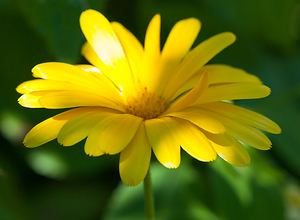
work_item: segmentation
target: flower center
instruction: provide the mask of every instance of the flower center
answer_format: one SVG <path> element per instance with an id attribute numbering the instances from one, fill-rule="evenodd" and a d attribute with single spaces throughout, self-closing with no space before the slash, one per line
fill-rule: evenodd
<path id="1" fill-rule="evenodd" d="M 129 96 L 127 99 L 127 105 L 125 106 L 126 112 L 126 113 L 134 115 L 142 118 L 145 120 L 155 118 L 159 116 L 168 109 L 169 105 L 165 102 L 165 100 L 161 98 L 154 93 L 152 92 L 148 92 L 146 87 L 142 87 L 136 96 Z"/>

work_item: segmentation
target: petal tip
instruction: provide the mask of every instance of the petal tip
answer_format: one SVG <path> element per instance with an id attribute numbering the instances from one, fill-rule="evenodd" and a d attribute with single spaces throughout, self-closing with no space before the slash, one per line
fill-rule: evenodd
<path id="1" fill-rule="evenodd" d="M 16 87 L 15 90 L 20 94 L 24 94 L 24 87 L 25 89 L 24 83 L 22 83 Z"/>
<path id="2" fill-rule="evenodd" d="M 224 32 L 232 39 L 232 43 L 236 41 L 236 35 L 234 33 L 230 32 Z"/>
<path id="3" fill-rule="evenodd" d="M 171 162 L 167 162 L 163 164 L 164 166 L 170 169 L 176 169 L 178 166 Z"/>
<path id="4" fill-rule="evenodd" d="M 95 13 L 100 14 L 98 11 L 92 9 L 88 9 L 84 11 L 83 11 L 80 16 L 80 20 L 81 18 L 82 17 L 83 17 L 87 15 Z"/>
<path id="5" fill-rule="evenodd" d="M 274 133 L 275 134 L 281 134 L 282 132 L 282 130 L 279 126 L 275 128 Z"/>

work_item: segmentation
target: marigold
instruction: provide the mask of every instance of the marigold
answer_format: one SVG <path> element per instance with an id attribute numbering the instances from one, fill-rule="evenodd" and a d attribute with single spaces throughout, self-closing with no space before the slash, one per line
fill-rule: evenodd
<path id="1" fill-rule="evenodd" d="M 213 36 L 190 50 L 200 30 L 200 21 L 192 18 L 179 21 L 172 29 L 161 52 L 160 49 L 160 15 L 155 15 L 147 28 L 144 48 L 131 32 L 117 22 L 110 23 L 102 14 L 93 10 L 87 10 L 80 16 L 80 25 L 87 40 L 82 49 L 82 53 L 92 65 L 73 65 L 55 62 L 39 64 L 32 69 L 34 78 L 42 78 L 25 82 L 17 87 L 17 91 L 22 94 L 18 101 L 23 107 L 57 109 L 78 107 L 54 116 L 35 126 L 25 137 L 24 144 L 30 148 L 39 146 L 56 138 L 62 146 L 72 146 L 87 137 L 84 148 L 87 155 L 98 156 L 105 154 L 120 154 L 119 170 L 122 181 L 128 186 L 135 186 L 144 179 L 149 167 L 152 149 L 159 162 L 168 168 L 177 168 L 180 163 L 180 154 L 181 148 L 199 161 L 214 161 L 218 155 L 229 163 L 240 167 L 247 166 L 250 162 L 249 154 L 240 142 L 265 151 L 271 147 L 271 142 L 259 129 L 272 133 L 281 133 L 278 125 L 262 115 L 223 101 L 226 100 L 249 99 L 263 98 L 270 94 L 270 89 L 255 76 L 247 73 L 243 70 L 225 65 L 205 64 L 221 51 L 235 41 L 235 35 L 227 32 Z"/>

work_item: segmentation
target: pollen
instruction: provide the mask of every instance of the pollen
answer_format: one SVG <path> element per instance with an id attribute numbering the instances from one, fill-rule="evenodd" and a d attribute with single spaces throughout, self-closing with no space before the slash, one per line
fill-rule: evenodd
<path id="1" fill-rule="evenodd" d="M 147 90 L 147 86 L 140 89 L 140 91 L 134 96 L 129 96 L 127 99 L 127 105 L 125 106 L 126 112 L 126 113 L 134 115 L 142 118 L 145 120 L 155 118 L 159 116 L 168 109 L 169 105 L 166 103 L 164 99 L 160 97 L 156 94 Z"/>

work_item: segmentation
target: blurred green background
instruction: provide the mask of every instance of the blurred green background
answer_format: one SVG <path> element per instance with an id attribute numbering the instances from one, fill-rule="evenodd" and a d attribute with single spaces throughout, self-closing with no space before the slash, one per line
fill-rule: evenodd
<path id="1" fill-rule="evenodd" d="M 100 11 L 111 21 L 115 20 L 120 22 L 135 34 L 142 42 L 148 22 L 157 13 L 162 14 L 162 42 L 164 42 L 172 26 L 180 19 L 191 17 L 199 18 L 202 23 L 202 29 L 195 45 L 215 34 L 225 31 L 230 31 L 236 34 L 237 40 L 234 44 L 213 59 L 210 63 L 222 63 L 241 68 L 260 77 L 272 90 L 272 94 L 266 99 L 241 101 L 235 103 L 266 115 L 280 125 L 283 131 L 281 135 L 269 135 L 274 147 L 266 152 L 248 148 L 252 160 L 250 166 L 243 168 L 236 168 L 219 159 L 210 163 L 203 163 L 195 160 L 183 153 L 181 166 L 176 170 L 168 170 L 154 160 L 151 164 L 155 196 L 157 219 L 174 220 L 178 219 L 197 220 L 253 220 L 280 219 L 300 220 L 300 148 L 299 144 L 300 118 L 300 2 L 295 0 L 254 0 L 248 1 L 230 0 L 48 0 L 0 0 L 0 75 L 0 220 L 7 220 L 61 220 L 71 219 L 86 220 L 106 219 L 111 220 L 144 219 L 142 184 L 134 188 L 127 188 L 120 181 L 118 170 L 118 155 L 92 158 L 85 155 L 83 149 L 83 142 L 68 148 L 60 146 L 56 140 L 36 149 L 26 149 L 22 144 L 23 137 L 35 124 L 61 111 L 40 109 L 26 109 L 17 104 L 18 95 L 14 88 L 23 81 L 32 79 L 30 68 L 42 62 L 59 61 L 74 64 L 87 62 L 80 54 L 80 49 L 85 40 L 79 25 L 79 14 L 84 10 L 90 8 Z"/>

